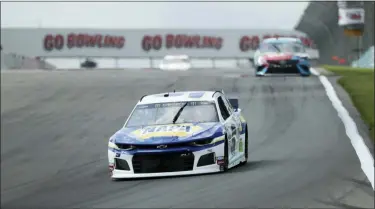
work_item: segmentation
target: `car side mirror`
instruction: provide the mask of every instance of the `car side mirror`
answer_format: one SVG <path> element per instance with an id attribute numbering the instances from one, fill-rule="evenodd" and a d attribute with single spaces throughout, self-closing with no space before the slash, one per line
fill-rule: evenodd
<path id="1" fill-rule="evenodd" d="M 236 112 L 239 108 L 239 103 L 238 99 L 229 99 L 229 102 Z"/>

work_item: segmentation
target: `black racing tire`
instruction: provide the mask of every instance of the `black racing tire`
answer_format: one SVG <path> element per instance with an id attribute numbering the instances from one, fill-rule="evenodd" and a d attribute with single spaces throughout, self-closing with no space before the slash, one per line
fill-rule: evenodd
<path id="1" fill-rule="evenodd" d="M 229 163 L 229 150 L 228 139 L 226 135 L 225 134 L 224 150 L 224 163 L 222 172 L 224 172 L 228 171 Z"/>
<path id="2" fill-rule="evenodd" d="M 241 161 L 241 165 L 245 165 L 247 163 L 248 159 L 248 153 L 249 151 L 248 148 L 249 150 L 248 145 L 248 130 L 246 125 L 245 132 L 245 155 L 246 161 L 242 162 Z"/>
<path id="3" fill-rule="evenodd" d="M 306 75 L 307 74 L 301 74 L 302 77 L 309 77 L 311 74 L 311 68 L 309 67 L 305 70 L 308 70 L 306 71 L 310 73 Z"/>

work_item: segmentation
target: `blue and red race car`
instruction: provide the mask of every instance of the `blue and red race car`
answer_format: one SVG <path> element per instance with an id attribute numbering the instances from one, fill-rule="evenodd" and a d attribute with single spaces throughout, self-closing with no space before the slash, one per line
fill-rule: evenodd
<path id="1" fill-rule="evenodd" d="M 309 61 L 309 57 L 304 46 L 300 40 L 295 38 L 271 38 L 263 40 L 263 41 L 254 55 L 255 73 L 256 76 L 263 76 L 267 74 L 272 74 L 276 73 L 280 74 L 299 74 L 302 76 L 310 76 L 311 74 L 310 69 L 311 65 Z"/>

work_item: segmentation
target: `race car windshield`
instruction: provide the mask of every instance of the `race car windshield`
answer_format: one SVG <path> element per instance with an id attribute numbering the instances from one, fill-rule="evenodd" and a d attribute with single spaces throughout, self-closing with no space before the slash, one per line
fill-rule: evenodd
<path id="1" fill-rule="evenodd" d="M 175 116 L 181 108 L 182 106 L 186 105 L 182 110 L 179 116 L 175 122 L 175 124 L 188 123 L 196 123 L 215 122 L 219 122 L 218 116 L 214 102 L 197 101 L 199 102 L 183 102 L 163 103 L 140 105 L 137 106 L 127 122 L 126 127 L 142 126 L 159 125 L 172 124 Z"/>
<path id="2" fill-rule="evenodd" d="M 259 51 L 263 53 L 268 52 L 280 52 L 280 49 L 276 46 L 272 44 L 267 44 L 269 43 L 260 45 Z"/>
<path id="3" fill-rule="evenodd" d="M 299 53 L 305 53 L 305 49 L 303 45 L 302 44 L 294 43 L 267 43 L 261 45 L 259 50 L 263 53 L 268 52 L 282 52 Z"/>

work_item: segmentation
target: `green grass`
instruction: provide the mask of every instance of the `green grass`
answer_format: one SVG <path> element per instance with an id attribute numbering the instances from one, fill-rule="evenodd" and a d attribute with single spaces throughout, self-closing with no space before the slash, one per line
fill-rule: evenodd
<path id="1" fill-rule="evenodd" d="M 355 68 L 342 66 L 322 66 L 327 70 L 332 72 L 337 75 L 341 76 L 337 82 L 347 91 L 351 98 L 355 106 L 360 113 L 363 119 L 369 127 L 370 131 L 370 136 L 374 141 L 374 69 L 359 68 Z"/>

